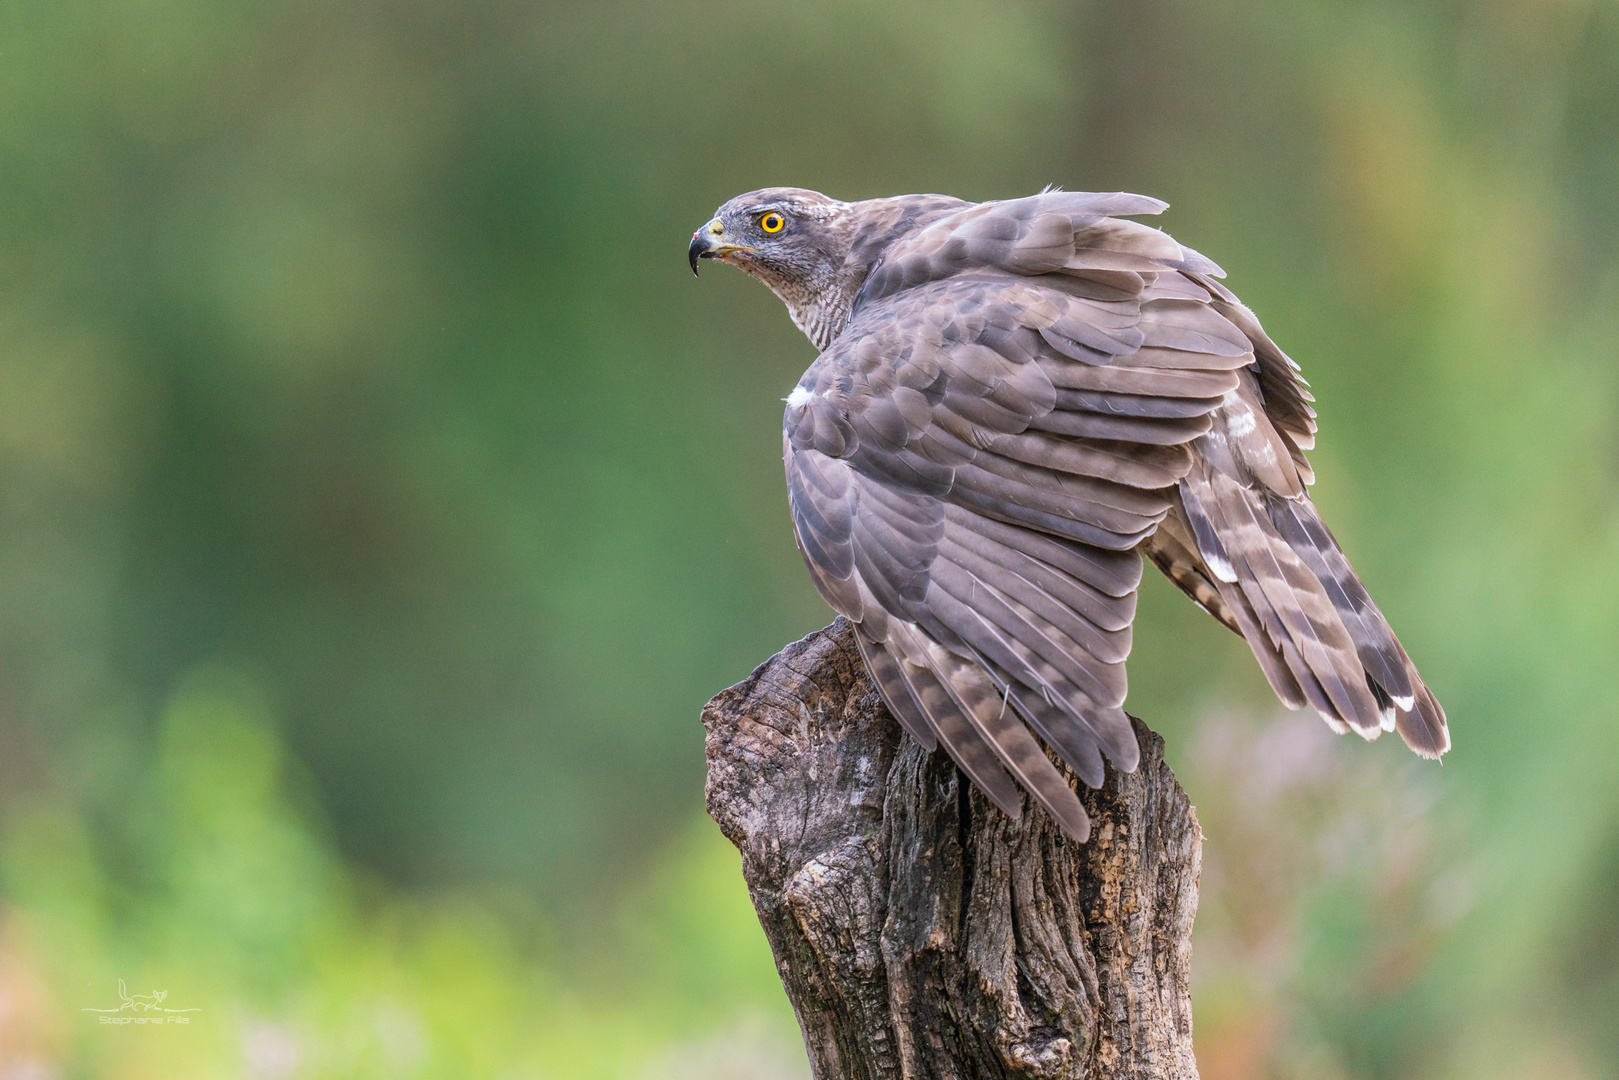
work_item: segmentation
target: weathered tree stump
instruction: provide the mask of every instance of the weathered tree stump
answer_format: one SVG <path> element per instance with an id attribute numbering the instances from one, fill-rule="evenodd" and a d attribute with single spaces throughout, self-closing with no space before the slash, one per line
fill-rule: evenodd
<path id="1" fill-rule="evenodd" d="M 850 626 L 842 619 L 786 648 L 706 706 L 709 812 L 742 854 L 744 876 L 802 1030 L 817 1080 L 869 1078 L 1093 1078 L 1195 1080 L 1188 987 L 1191 931 L 1196 906 L 1201 836 L 1194 810 L 1163 760 L 1163 741 L 1140 723 L 1141 764 L 1132 775 L 1109 769 L 1105 787 L 1081 792 L 1094 825 L 1088 845 L 1070 842 L 1041 808 L 1026 801 L 1020 821 L 1010 820 L 973 789 L 942 750 L 929 755 L 892 719 L 863 668 Z"/>

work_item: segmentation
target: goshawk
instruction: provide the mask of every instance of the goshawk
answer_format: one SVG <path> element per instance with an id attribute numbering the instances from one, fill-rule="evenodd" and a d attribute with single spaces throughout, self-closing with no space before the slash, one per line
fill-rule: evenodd
<path id="1" fill-rule="evenodd" d="M 1445 716 L 1307 496 L 1316 417 L 1299 367 L 1270 340 L 1251 311 L 1219 282 L 1220 267 L 1159 230 L 1120 216 L 1160 213 L 1168 204 L 1142 195 L 1054 191 L 985 204 L 926 194 L 845 203 L 809 190 L 771 187 L 731 199 L 691 238 L 689 262 L 716 257 L 768 284 L 821 353 L 785 400 L 784 455 L 795 536 L 818 591 L 854 625 L 864 661 L 896 719 L 928 749 L 941 745 L 997 807 L 1016 817 L 1020 783 L 1075 839 L 1086 840 L 1090 823 L 1076 794 L 1045 754 L 1037 735 L 1094 788 L 1104 781 L 1103 754 L 1129 772 L 1140 753 L 1122 702 L 1143 555 L 1201 606 L 1246 640 L 1279 698 L 1290 707 L 1313 706 L 1334 730 L 1371 737 L 1396 728 L 1416 753 L 1436 758 L 1450 747 Z"/>

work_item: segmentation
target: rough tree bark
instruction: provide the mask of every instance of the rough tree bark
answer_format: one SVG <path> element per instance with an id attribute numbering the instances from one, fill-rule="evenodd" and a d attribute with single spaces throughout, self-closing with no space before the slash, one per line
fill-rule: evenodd
<path id="1" fill-rule="evenodd" d="M 1163 741 L 1136 721 L 1143 759 L 1133 775 L 1110 769 L 1103 789 L 1081 791 L 1094 825 L 1088 845 L 1072 844 L 1040 808 L 1026 803 L 1020 821 L 1011 821 L 974 790 L 943 752 L 925 753 L 888 714 L 861 663 L 850 626 L 842 619 L 788 647 L 706 706 L 709 812 L 742 853 L 744 876 L 795 1010 L 817 1080 L 884 1078 L 1095 1078 L 1195 1080 L 1188 987 L 1191 930 L 1196 905 L 1201 836 L 1194 810 L 1163 760 Z"/>

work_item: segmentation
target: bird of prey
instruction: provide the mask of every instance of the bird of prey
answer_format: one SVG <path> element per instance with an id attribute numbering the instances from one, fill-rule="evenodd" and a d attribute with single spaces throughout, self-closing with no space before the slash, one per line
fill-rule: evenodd
<path id="1" fill-rule="evenodd" d="M 1168 204 L 1139 194 L 1054 191 L 980 204 L 935 194 L 843 202 L 809 190 L 770 187 L 733 198 L 691 238 L 689 260 L 719 258 L 767 284 L 821 352 L 785 400 L 784 455 L 795 537 L 819 593 L 854 625 L 862 657 L 890 711 L 923 747 L 944 749 L 998 808 L 1018 817 L 1020 784 L 1078 841 L 1088 838 L 1089 821 L 1077 795 L 1042 749 L 1041 739 L 1094 788 L 1104 781 L 1103 756 L 1130 772 L 1140 753 L 1123 705 L 1136 594 L 1145 556 L 1206 611 L 1244 638 L 1282 703 L 1313 706 L 1334 730 L 1371 737 L 1395 729 L 1418 755 L 1437 758 L 1450 747 L 1445 716 L 1308 497 L 1316 416 L 1298 366 L 1276 346 L 1207 258 L 1128 216 L 1159 214 Z"/>

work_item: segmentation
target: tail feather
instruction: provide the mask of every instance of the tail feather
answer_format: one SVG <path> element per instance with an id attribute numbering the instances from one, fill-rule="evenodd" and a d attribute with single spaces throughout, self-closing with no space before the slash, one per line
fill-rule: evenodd
<path id="1" fill-rule="evenodd" d="M 1381 729 L 1381 713 L 1366 681 L 1347 630 L 1320 583 L 1279 535 L 1255 502 L 1253 492 L 1217 470 L 1205 467 L 1197 481 L 1204 489 L 1199 500 L 1229 557 L 1239 585 L 1266 623 L 1269 632 L 1279 645 L 1286 640 L 1299 655 L 1304 670 L 1294 670 L 1308 696 L 1311 690 L 1307 678 L 1318 684 L 1326 699 L 1315 706 L 1363 733 Z"/>
<path id="2" fill-rule="evenodd" d="M 1174 527 L 1187 533 L 1201 558 L 1204 580 L 1217 588 L 1223 602 L 1222 621 L 1235 622 L 1281 700 L 1292 707 L 1307 701 L 1337 730 L 1353 730 L 1370 740 L 1385 730 L 1398 730 L 1411 749 L 1426 757 L 1440 757 L 1450 746 L 1444 713 L 1307 497 L 1287 498 L 1258 485 L 1249 488 L 1205 462 L 1199 462 L 1180 484 L 1181 503 L 1174 510 L 1186 520 Z"/>
<path id="3" fill-rule="evenodd" d="M 1262 631 L 1258 614 L 1235 581 L 1235 571 L 1229 568 L 1229 556 L 1219 547 L 1218 561 L 1229 573 L 1223 578 L 1204 559 L 1181 492 L 1177 492 L 1175 505 L 1142 550 L 1190 598 L 1251 645 L 1257 661 L 1276 695 L 1288 708 L 1297 709 L 1308 703 L 1302 688 L 1269 634 Z M 1208 534 L 1210 547 L 1219 546 L 1204 515 L 1199 518 Z"/>
<path id="4" fill-rule="evenodd" d="M 1342 619 L 1368 675 L 1395 701 L 1410 710 L 1414 691 L 1402 652 L 1379 609 L 1355 574 L 1336 541 L 1310 503 L 1267 495 L 1266 508 L 1272 524 L 1318 579 Z"/>
<path id="5" fill-rule="evenodd" d="M 1429 689 L 1415 675 L 1415 670 L 1407 657 L 1405 661 L 1415 680 L 1415 709 L 1399 714 L 1396 719 L 1397 729 L 1408 746 L 1422 756 L 1437 759 L 1450 749 L 1451 744 L 1445 712 Z"/>

